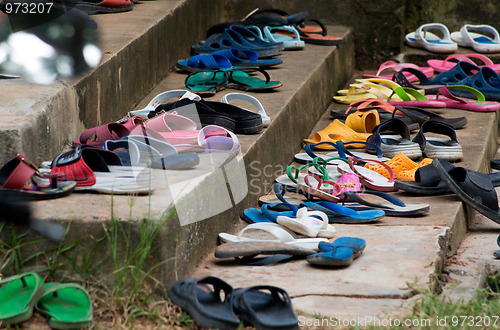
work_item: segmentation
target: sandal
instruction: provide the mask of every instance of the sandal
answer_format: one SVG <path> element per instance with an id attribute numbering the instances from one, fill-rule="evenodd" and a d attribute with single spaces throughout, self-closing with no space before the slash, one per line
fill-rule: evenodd
<path id="1" fill-rule="evenodd" d="M 313 139 L 303 139 L 304 143 L 309 144 L 315 144 L 319 148 L 325 150 L 332 150 L 331 145 L 324 144 L 323 146 L 318 143 L 326 142 L 335 143 L 341 141 L 345 144 L 348 142 L 366 142 L 368 137 L 372 134 L 366 133 L 359 133 L 355 131 L 351 128 L 339 120 L 335 119 L 334 121 L 322 130 L 314 134 Z M 348 144 L 354 148 L 361 148 L 365 146 L 363 144 Z"/>
<path id="2" fill-rule="evenodd" d="M 226 49 L 248 49 L 256 52 L 259 57 L 269 57 L 278 55 L 283 48 L 282 43 L 272 43 L 264 40 L 250 30 L 242 26 L 233 25 L 225 29 L 222 33 L 210 35 L 201 45 L 195 45 L 191 47 L 193 54 L 209 54 L 215 51 Z"/>
<path id="3" fill-rule="evenodd" d="M 198 72 L 194 72 L 188 75 L 185 79 L 185 88 L 202 97 L 209 97 L 214 95 L 218 92 L 226 88 L 228 81 L 227 75 L 227 71 L 202 71 Z"/>
<path id="4" fill-rule="evenodd" d="M 180 70 L 190 72 L 207 71 L 211 71 L 227 69 L 233 68 L 231 62 L 225 56 L 219 55 L 213 53 L 211 54 L 206 54 L 196 55 L 184 60 L 180 60 L 177 62 L 177 66 Z"/>
<path id="5" fill-rule="evenodd" d="M 240 321 L 233 310 L 232 301 L 233 288 L 229 284 L 218 278 L 210 276 L 201 279 L 191 278 L 184 279 L 176 282 L 168 292 L 169 299 L 188 313 L 199 326 L 207 328 L 236 329 L 240 325 Z"/>
<path id="6" fill-rule="evenodd" d="M 492 112 L 500 109 L 500 102 L 487 102 L 484 95 L 478 89 L 463 85 L 454 85 L 450 86 L 445 86 L 439 89 L 436 99 L 444 103 L 446 107 L 479 112 Z M 476 97 L 476 99 L 464 98 L 456 96 L 451 93 L 452 92 L 458 94 L 462 94 L 468 97 Z"/>
<path id="7" fill-rule="evenodd" d="M 405 40 L 407 44 L 413 47 L 422 48 L 428 51 L 436 53 L 452 53 L 456 51 L 458 46 L 456 43 L 451 40 L 450 33 L 448 29 L 445 25 L 438 23 L 429 23 L 421 26 L 414 32 L 409 33 L 405 36 Z M 442 38 L 435 34 L 429 31 L 438 31 L 444 36 Z"/>
<path id="8" fill-rule="evenodd" d="M 398 63 L 394 61 L 386 61 L 380 65 L 379 69 L 375 75 L 363 74 L 363 78 L 380 78 L 389 80 L 393 79 L 393 75 L 398 72 L 405 68 L 411 68 L 416 69 L 424 73 L 427 78 L 431 78 L 434 73 L 434 69 L 430 67 L 420 67 L 414 64 L 410 63 Z M 414 76 L 409 72 L 403 72 L 404 76 L 410 82 L 418 81 L 418 77 Z M 395 72 L 387 75 L 382 75 L 383 72 L 389 70 Z"/>
<path id="9" fill-rule="evenodd" d="M 352 237 L 342 237 L 337 239 L 331 243 L 320 243 L 318 247 L 321 252 L 307 257 L 308 262 L 313 265 L 327 266 L 344 267 L 348 266 L 353 263 L 353 260 L 359 257 L 366 247 L 366 243 L 364 239 Z"/>
<path id="10" fill-rule="evenodd" d="M 406 217 L 411 216 L 420 216 L 428 213 L 430 208 L 428 204 L 406 204 L 398 198 L 392 195 L 378 191 L 359 191 L 357 192 L 349 192 L 345 193 L 345 198 L 351 201 L 348 203 L 343 203 L 342 205 L 358 211 L 367 210 L 380 209 L 384 211 L 386 216 Z M 371 202 L 361 197 L 363 194 L 377 196 L 391 203 L 389 204 L 383 204 Z"/>
<path id="11" fill-rule="evenodd" d="M 443 123 L 430 120 L 422 124 L 421 128 L 417 135 L 413 139 L 412 141 L 418 143 L 423 154 L 427 157 L 432 159 L 437 158 L 450 161 L 460 161 L 463 157 L 463 153 L 462 148 L 458 142 L 455 131 L 452 127 Z M 450 139 L 445 139 L 437 137 L 426 137 L 424 134 L 429 132 L 447 136 Z"/>
<path id="12" fill-rule="evenodd" d="M 365 141 L 380 148 L 385 156 L 391 158 L 397 155 L 400 151 L 411 159 L 422 157 L 422 152 L 418 143 L 410 141 L 410 132 L 406 124 L 402 121 L 398 119 L 392 119 L 383 123 L 376 127 L 372 135 Z M 366 149 L 370 152 L 374 152 L 370 145 L 367 145 Z M 391 135 L 381 134 L 385 132 L 397 133 L 398 135 L 391 134 Z"/>
<path id="13" fill-rule="evenodd" d="M 251 50 L 245 49 L 224 49 L 210 53 L 213 55 L 220 55 L 226 57 L 231 63 L 233 67 L 259 67 L 263 69 L 277 65 L 283 63 L 282 59 L 278 58 L 262 59 L 259 60 L 257 53 Z"/>
<path id="14" fill-rule="evenodd" d="M 460 47 L 468 47 L 479 53 L 496 53 L 500 51 L 500 36 L 497 30 L 493 27 L 489 25 L 474 25 L 466 24 L 461 27 L 460 31 L 452 32 L 451 35 L 451 39 L 457 43 Z"/>
<path id="15" fill-rule="evenodd" d="M 221 102 L 225 103 L 230 104 L 230 101 L 235 100 L 241 100 L 246 101 L 254 106 L 257 110 L 257 114 L 261 116 L 262 120 L 262 124 L 264 128 L 265 127 L 269 126 L 271 119 L 267 114 L 265 110 L 262 105 L 258 99 L 248 94 L 240 93 L 230 93 L 226 94 L 222 97 Z"/>
<path id="16" fill-rule="evenodd" d="M 348 165 L 344 164 L 339 164 L 337 168 L 338 171 L 343 174 L 348 173 L 354 173 L 359 177 L 360 181 L 366 188 L 378 191 L 397 191 L 394 185 L 394 173 L 390 167 L 384 163 L 374 160 L 362 159 L 358 159 L 354 157 L 348 157 Z M 390 174 L 389 179 L 376 172 L 364 167 L 355 165 L 359 162 L 367 162 L 380 164 L 385 167 Z"/>
<path id="17" fill-rule="evenodd" d="M 253 70 L 264 74 L 265 80 L 252 76 L 248 73 L 244 71 L 238 70 L 232 70 L 228 72 L 228 83 L 227 88 L 239 89 L 244 91 L 259 92 L 268 91 L 282 86 L 282 83 L 279 81 L 270 81 L 270 77 L 268 73 L 261 69 L 258 68 Z"/>
<path id="18" fill-rule="evenodd" d="M 447 57 L 443 60 L 439 60 L 435 59 L 426 61 L 436 72 L 442 72 L 447 71 L 454 67 L 458 63 L 456 62 L 465 61 L 478 66 L 480 68 L 485 66 L 489 67 L 498 73 L 500 70 L 500 64 L 494 64 L 487 56 L 479 54 L 454 54 Z M 482 64 L 477 64 L 471 59 L 476 59 L 482 62 Z"/>
<path id="19" fill-rule="evenodd" d="M 5 164 L 0 170 L 0 191 L 6 191 L 14 192 L 25 198 L 37 200 L 57 198 L 69 195 L 75 189 L 77 182 L 62 180 L 58 175 L 52 174 L 42 174 L 36 166 L 26 157 L 22 155 L 19 155 Z"/>
<path id="20" fill-rule="evenodd" d="M 277 218 L 277 223 L 295 232 L 312 238 L 319 237 L 330 238 L 334 236 L 336 231 L 334 227 L 328 224 L 328 218 L 326 214 L 320 211 L 307 211 L 307 207 L 302 207 L 296 213 L 295 217 L 291 217 L 280 215 Z M 321 218 L 321 220 L 315 217 L 317 216 Z"/>

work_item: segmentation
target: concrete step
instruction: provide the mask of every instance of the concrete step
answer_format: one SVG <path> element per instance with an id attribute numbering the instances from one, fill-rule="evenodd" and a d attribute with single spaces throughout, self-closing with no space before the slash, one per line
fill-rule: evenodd
<path id="1" fill-rule="evenodd" d="M 96 244 L 101 244 L 96 262 L 109 262 L 111 258 L 108 243 L 97 242 L 103 235 L 112 218 L 131 228 L 133 235 L 140 235 L 142 219 L 166 222 L 157 239 L 158 248 L 151 259 L 153 263 L 166 261 L 158 270 L 157 278 L 167 285 L 171 284 L 178 278 L 189 276 L 204 257 L 215 247 L 217 234 L 221 231 L 231 231 L 238 222 L 239 216 L 245 208 L 256 204 L 259 196 L 270 188 L 277 171 L 282 171 L 293 158 L 294 150 L 300 148 L 302 138 L 310 132 L 330 102 L 332 94 L 353 75 L 353 36 L 347 28 L 332 25 L 328 31 L 345 38 L 342 45 L 329 47 L 308 45 L 304 51 L 285 52 L 282 56 L 284 62 L 279 68 L 269 71 L 273 79 L 282 81 L 284 86 L 275 92 L 254 94 L 262 103 L 272 120 L 272 124 L 259 134 L 238 136 L 242 145 L 242 157 L 232 160 L 222 159 L 215 155 L 203 155 L 200 166 L 191 171 L 153 171 L 152 180 L 157 188 L 151 196 L 116 196 L 81 193 L 74 193 L 62 199 L 34 202 L 34 210 L 37 217 L 43 220 L 71 225 L 67 238 L 68 242 L 83 238 L 76 251 L 90 249 Z M 141 108 L 160 92 L 184 87 L 185 74 L 174 72 L 161 81 L 136 107 Z M 118 252 L 124 255 L 132 248 L 123 244 Z M 224 94 L 235 90 L 227 90 L 217 94 L 212 100 L 219 100 Z M 233 175 L 231 171 L 233 167 L 237 169 Z M 122 114 L 112 119 L 120 119 Z"/>
<path id="2" fill-rule="evenodd" d="M 2 92 L 0 96 L 0 164 L 5 163 L 19 153 L 26 155 L 36 163 L 48 158 L 52 158 L 71 145 L 71 141 L 79 136 L 84 129 L 115 120 L 131 109 L 155 86 L 165 78 L 172 69 L 178 59 L 187 56 L 192 44 L 203 38 L 208 27 L 222 20 L 223 11 L 223 1 L 202 2 L 190 0 L 173 0 L 171 1 L 150 1 L 138 3 L 132 11 L 110 15 L 96 15 L 92 17 L 97 23 L 103 59 L 98 68 L 82 76 L 65 81 L 59 81 L 48 86 L 36 85 L 21 79 L 0 81 Z M 181 24 L 190 21 L 198 22 L 195 24 Z"/>
<path id="3" fill-rule="evenodd" d="M 406 203 L 422 203 L 430 205 L 430 215 L 419 217 L 386 217 L 376 224 L 362 225 L 335 225 L 337 232 L 336 237 L 351 236 L 363 238 L 368 242 L 362 256 L 347 268 L 334 269 L 312 267 L 304 260 L 297 260 L 271 266 L 240 266 L 228 260 L 218 260 L 210 254 L 194 273 L 193 277 L 212 275 L 220 277 L 235 287 L 263 284 L 280 286 L 288 292 L 303 325 L 327 325 L 332 327 L 340 325 L 328 320 L 361 320 L 366 323 L 355 323 L 361 326 L 377 325 L 377 319 L 382 321 L 389 316 L 404 316 L 409 310 L 418 290 L 427 289 L 438 291 L 441 285 L 440 279 L 448 256 L 456 252 L 468 231 L 468 226 L 474 214 L 453 195 L 424 197 L 417 197 L 402 192 L 394 193 Z M 467 116 L 468 123 L 465 128 L 456 131 L 458 139 L 464 150 L 464 159 L 455 165 L 485 172 L 489 171 L 489 161 L 497 151 L 498 121 L 496 113 L 481 113 L 450 109 L 432 109 L 447 117 Z M 322 129 L 331 122 L 330 109 L 347 109 L 346 105 L 332 104 L 309 134 L 310 139 L 315 132 Z M 363 72 L 357 72 L 353 78 L 360 77 Z M 240 229 L 247 225 L 241 220 Z M 495 226 L 494 222 L 488 221 L 490 226 Z M 296 152 L 302 151 L 297 147 Z"/>

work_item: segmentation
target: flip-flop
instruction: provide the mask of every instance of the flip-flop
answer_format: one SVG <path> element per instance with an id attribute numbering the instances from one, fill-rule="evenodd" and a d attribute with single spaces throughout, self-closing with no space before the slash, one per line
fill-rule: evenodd
<path id="1" fill-rule="evenodd" d="M 378 70 L 375 75 L 367 74 L 363 74 L 363 78 L 374 78 L 393 79 L 393 74 L 405 68 L 411 68 L 416 69 L 424 73 L 424 75 L 428 78 L 432 77 L 434 73 L 434 69 L 430 67 L 420 67 L 414 64 L 410 63 L 398 63 L 394 61 L 386 61 L 380 65 Z M 404 75 L 408 81 L 413 82 L 418 80 L 418 78 L 409 72 L 404 72 Z M 386 75 L 382 75 L 382 72 L 393 71 L 394 73 Z"/>
<path id="2" fill-rule="evenodd" d="M 246 288 L 236 289 L 232 296 L 233 306 L 235 311 L 242 321 L 253 326 L 257 329 L 264 329 L 275 330 L 284 329 L 299 330 L 298 319 L 294 312 L 292 303 L 286 291 L 279 287 L 264 285 L 259 285 Z"/>
<path id="3" fill-rule="evenodd" d="M 288 25 L 283 26 L 275 27 L 264 26 L 262 30 L 264 34 L 266 40 L 273 42 L 282 42 L 285 50 L 300 50 L 304 49 L 305 45 L 304 41 L 300 39 L 299 31 L 295 27 Z M 258 27 L 256 28 L 260 31 Z"/>
<path id="4" fill-rule="evenodd" d="M 457 43 L 460 47 L 468 47 L 479 53 L 496 53 L 500 51 L 500 36 L 497 30 L 493 27 L 489 25 L 474 25 L 466 24 L 461 27 L 460 31 L 452 32 L 451 35 L 451 39 Z"/>
<path id="5" fill-rule="evenodd" d="M 230 93 L 226 94 L 222 97 L 221 102 L 225 103 L 230 104 L 230 101 L 235 100 L 240 100 L 245 101 L 249 103 L 254 106 L 257 110 L 257 114 L 261 115 L 263 127 L 268 127 L 271 122 L 271 118 L 267 114 L 263 106 L 260 101 L 256 98 L 248 94 L 234 92 L 236 93 Z"/>
<path id="6" fill-rule="evenodd" d="M 243 211 L 241 218 L 248 223 L 252 224 L 253 223 L 265 222 L 268 223 L 276 223 L 277 217 L 280 215 L 291 216 L 295 216 L 296 212 L 298 211 L 298 207 L 295 206 L 286 202 L 282 203 L 263 204 L 260 209 L 256 208 L 248 208 Z M 282 209 L 287 208 L 289 211 L 274 212 L 269 210 L 276 208 Z"/>
<path id="7" fill-rule="evenodd" d="M 443 72 L 449 70 L 454 67 L 457 63 L 461 61 L 465 61 L 478 66 L 480 68 L 485 66 L 489 67 L 498 73 L 500 70 L 500 64 L 494 64 L 491 59 L 484 55 L 478 54 L 472 53 L 474 54 L 453 54 L 447 57 L 443 60 L 433 59 L 426 62 L 437 72 Z M 472 59 L 476 59 L 482 62 L 482 64 L 474 62 Z"/>
<path id="8" fill-rule="evenodd" d="M 318 201 L 316 202 L 305 202 L 300 204 L 299 206 L 323 212 L 328 216 L 329 223 L 358 224 L 371 223 L 376 222 L 385 216 L 385 212 L 381 209 L 363 210 L 358 211 L 348 207 L 346 207 L 336 203 L 325 201 Z"/>
<path id="9" fill-rule="evenodd" d="M 281 242 L 266 242 L 262 241 L 260 242 L 231 242 L 222 244 L 216 247 L 214 254 L 215 258 L 226 258 L 247 257 L 251 257 L 259 255 L 283 255 L 306 256 L 316 253 L 314 249 L 305 248 L 301 246 L 293 245 Z"/>
<path id="10" fill-rule="evenodd" d="M 497 196 L 492 182 L 489 177 L 485 174 L 473 171 L 469 171 L 462 167 L 456 167 L 448 171 L 443 167 L 440 160 L 435 159 L 432 164 L 435 168 L 436 172 L 442 180 L 449 188 L 454 193 L 464 202 L 488 218 L 500 224 L 500 216 Z"/>
<path id="11" fill-rule="evenodd" d="M 27 199 L 37 200 L 57 198 L 69 195 L 75 188 L 77 183 L 72 180 L 63 180 L 57 175 L 41 173 L 39 169 L 26 157 L 22 155 L 18 155 L 0 168 L 0 191 L 15 193 L 21 197 Z"/>
<path id="12" fill-rule="evenodd" d="M 330 243 L 320 243 L 319 246 L 320 251 L 325 251 L 308 256 L 307 260 L 310 264 L 324 266 L 329 266 L 342 267 L 349 266 L 357 258 L 362 254 L 366 246 L 366 241 L 363 239 L 352 237 L 341 237 Z"/>
<path id="13" fill-rule="evenodd" d="M 318 211 L 308 211 L 306 207 L 302 207 L 296 212 L 295 217 L 291 217 L 280 215 L 277 218 L 277 223 L 297 233 L 310 237 L 321 237 L 330 238 L 335 235 L 335 228 L 328 224 L 328 216 L 324 212 Z M 321 220 L 317 218 L 319 216 Z"/>
<path id="14" fill-rule="evenodd" d="M 445 104 L 447 108 L 453 108 L 472 111 L 479 112 L 492 112 L 500 109 L 500 102 L 487 102 L 484 95 L 478 90 L 469 86 L 461 85 L 453 85 L 449 86 L 445 86 L 439 89 L 439 94 L 434 97 Z M 477 97 L 474 99 L 459 97 L 452 94 L 451 91 L 457 94 L 459 93 L 468 97 Z"/>
<path id="15" fill-rule="evenodd" d="M 273 186 L 273 193 L 263 196 L 259 197 L 259 206 L 266 204 L 273 204 L 277 205 L 281 203 L 291 204 L 298 207 L 298 205 L 311 199 L 311 196 L 308 196 L 300 190 L 295 187 L 290 186 L 277 182 Z M 289 210 L 289 207 L 281 205 L 273 208 L 274 210 L 285 211 Z M 290 195 L 284 195 L 286 194 L 292 194 Z"/>
<path id="16" fill-rule="evenodd" d="M 394 185 L 394 173 L 390 167 L 384 163 L 375 160 L 359 159 L 352 157 L 348 157 L 348 165 L 344 164 L 339 164 L 337 168 L 340 173 L 355 173 L 360 178 L 360 182 L 366 187 L 373 190 L 380 191 L 397 191 Z M 377 172 L 376 172 L 364 167 L 355 164 L 359 162 L 367 162 L 371 163 L 380 164 L 385 167 L 390 174 L 390 178 L 387 178 Z"/>
<path id="17" fill-rule="evenodd" d="M 47 283 L 42 297 L 37 302 L 35 307 L 38 312 L 48 317 L 48 323 L 51 328 L 56 329 L 76 329 L 89 327 L 93 325 L 92 314 L 92 301 L 87 291 L 79 285 L 72 283 Z"/>
<path id="18" fill-rule="evenodd" d="M 259 59 L 257 53 L 251 50 L 245 49 L 226 49 L 212 52 L 213 55 L 221 55 L 226 57 L 231 63 L 235 67 L 259 67 L 264 69 L 270 67 L 280 64 L 283 62 L 281 58 Z"/>
<path id="19" fill-rule="evenodd" d="M 256 92 L 260 92 L 272 90 L 281 87 L 282 83 L 279 81 L 271 81 L 268 73 L 262 69 L 258 68 L 251 70 L 255 72 L 259 72 L 263 74 L 265 78 L 265 81 L 259 78 L 251 75 L 246 71 L 236 70 L 232 70 L 228 71 L 228 88 L 238 89 L 246 91 Z"/>
<path id="20" fill-rule="evenodd" d="M 407 44 L 413 47 L 422 48 L 428 51 L 436 53 L 452 53 L 456 51 L 458 46 L 456 43 L 451 40 L 450 33 L 447 27 L 440 23 L 429 23 L 420 26 L 415 32 L 408 33 L 405 37 L 405 40 Z M 442 38 L 435 34 L 429 31 L 437 31 L 444 36 Z"/>
<path id="21" fill-rule="evenodd" d="M 318 243 L 322 241 L 327 241 L 327 238 L 297 238 L 293 233 L 293 232 L 286 229 L 278 224 L 262 222 L 263 223 L 257 223 L 251 224 L 242 229 L 237 235 L 234 235 L 226 233 L 218 233 L 219 239 L 222 243 L 233 242 L 280 242 L 309 249 L 317 249 Z M 269 233 L 272 237 L 269 239 L 262 239 L 245 236 L 252 231 L 263 232 Z"/>
<path id="22" fill-rule="evenodd" d="M 187 59 L 177 61 L 177 67 L 181 70 L 189 72 L 210 71 L 228 69 L 232 68 L 232 65 L 228 58 L 224 56 L 211 53 L 213 54 L 205 54 L 195 55 Z"/>
<path id="23" fill-rule="evenodd" d="M 428 213 L 430 208 L 429 204 L 406 204 L 398 198 L 392 195 L 377 191 L 360 191 L 356 192 L 346 192 L 344 196 L 352 202 L 347 202 L 342 204 L 357 211 L 379 209 L 384 211 L 386 216 L 407 217 L 418 216 L 423 215 Z M 383 204 L 371 202 L 361 197 L 363 194 L 367 194 L 377 196 L 391 203 L 389 204 Z"/>
<path id="24" fill-rule="evenodd" d="M 4 278 L 0 283 L 0 324 L 3 326 L 22 322 L 29 319 L 32 315 L 34 306 L 43 293 L 45 286 L 42 279 L 38 274 L 31 272 L 30 272 Z"/>
<path id="25" fill-rule="evenodd" d="M 184 82 L 186 89 L 202 97 L 209 97 L 214 95 L 218 92 L 226 88 L 228 82 L 227 71 L 200 71 L 198 72 L 194 72 L 190 74 L 186 77 Z"/>
<path id="26" fill-rule="evenodd" d="M 460 161 L 463 157 L 463 151 L 461 145 L 458 143 L 455 131 L 452 126 L 439 122 L 430 120 L 423 123 L 420 130 L 412 140 L 420 145 L 420 148 L 425 156 L 429 158 L 437 158 L 450 161 Z M 448 139 L 440 137 L 430 136 L 425 136 L 425 133 L 432 133 L 447 136 Z"/>
<path id="27" fill-rule="evenodd" d="M 199 279 L 195 278 L 187 278 L 176 282 L 168 292 L 168 296 L 173 303 L 179 306 L 188 313 L 199 326 L 206 328 L 235 329 L 239 327 L 240 321 L 233 310 L 232 301 L 233 288 L 229 284 L 222 280 L 213 276 L 210 276 Z"/>

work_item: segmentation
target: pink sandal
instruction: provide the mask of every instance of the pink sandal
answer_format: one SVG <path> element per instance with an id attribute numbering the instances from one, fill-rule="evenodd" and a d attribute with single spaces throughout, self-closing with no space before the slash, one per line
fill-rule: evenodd
<path id="1" fill-rule="evenodd" d="M 477 65 L 471 58 L 477 59 L 483 62 L 483 65 L 478 65 L 480 68 L 485 66 L 490 68 L 500 74 L 500 64 L 494 64 L 487 56 L 479 54 L 455 54 L 449 56 L 444 60 L 428 60 L 427 62 L 431 68 L 432 68 L 437 72 L 442 72 L 447 71 L 451 69 L 460 61 L 465 61 L 475 65 Z"/>
<path id="2" fill-rule="evenodd" d="M 444 86 L 439 89 L 438 95 L 435 96 L 436 100 L 440 101 L 445 103 L 447 108 L 452 108 L 472 111 L 479 112 L 491 112 L 495 111 L 500 110 L 500 102 L 491 102 L 485 101 L 484 95 L 479 91 L 471 87 L 463 85 L 454 85 L 450 86 Z M 466 90 L 476 97 L 476 100 L 472 99 L 463 98 L 452 95 L 450 91 L 452 89 L 461 89 Z"/>
<path id="3" fill-rule="evenodd" d="M 424 73 L 428 78 L 432 77 L 434 73 L 434 69 L 431 67 L 420 67 L 414 64 L 410 63 L 398 63 L 394 61 L 386 61 L 380 65 L 379 69 L 375 75 L 363 74 L 363 78 L 380 78 L 392 80 L 393 74 L 381 75 L 381 72 L 391 70 L 397 72 L 404 68 L 412 68 L 417 69 Z M 408 81 L 413 82 L 417 81 L 419 79 L 410 73 L 406 72 L 404 74 Z"/>

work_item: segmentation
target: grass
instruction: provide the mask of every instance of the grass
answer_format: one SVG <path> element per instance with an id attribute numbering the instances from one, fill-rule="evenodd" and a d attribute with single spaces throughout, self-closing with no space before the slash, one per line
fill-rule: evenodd
<path id="1" fill-rule="evenodd" d="M 147 328 L 156 329 L 195 328 L 193 320 L 186 314 L 165 299 L 166 290 L 163 284 L 155 278 L 155 271 L 171 259 L 164 260 L 154 263 L 152 258 L 161 246 L 158 236 L 165 225 L 172 217 L 173 213 L 166 214 L 160 219 L 145 218 L 140 221 L 118 221 L 111 210 L 111 220 L 104 230 L 104 236 L 99 238 L 91 237 L 82 237 L 72 242 L 64 241 L 56 245 L 44 239 L 34 238 L 27 227 L 7 226 L 0 221 L 0 230 L 3 238 L 0 242 L 0 271 L 2 278 L 28 271 L 34 271 L 40 274 L 46 282 L 76 282 L 85 287 L 93 301 L 95 329 L 116 329 Z M 31 328 L 46 327 L 45 318 L 36 315 L 23 325 Z M 129 207 L 133 207 L 134 201 L 132 197 Z"/>

